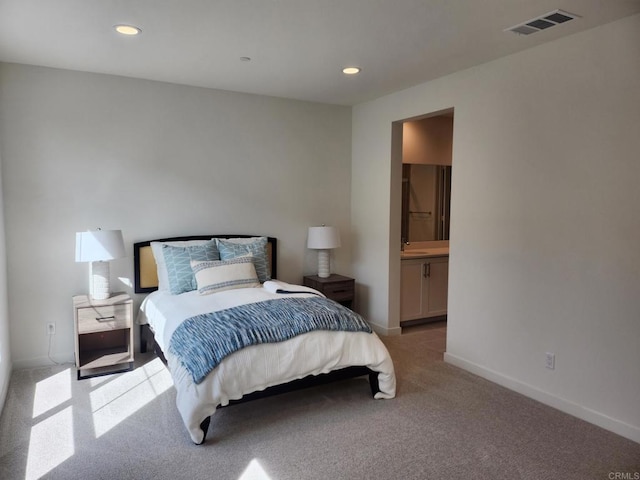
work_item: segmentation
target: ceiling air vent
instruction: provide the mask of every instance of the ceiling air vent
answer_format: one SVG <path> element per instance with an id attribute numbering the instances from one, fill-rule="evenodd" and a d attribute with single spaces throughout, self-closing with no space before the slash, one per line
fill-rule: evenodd
<path id="1" fill-rule="evenodd" d="M 504 31 L 510 31 L 520 35 L 527 35 L 561 24 L 580 17 L 577 15 L 560 10 L 556 10 L 506 29 Z"/>

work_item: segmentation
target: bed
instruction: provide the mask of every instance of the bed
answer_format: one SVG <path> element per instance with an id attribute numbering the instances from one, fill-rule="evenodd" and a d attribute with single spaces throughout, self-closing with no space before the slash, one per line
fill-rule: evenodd
<path id="1" fill-rule="evenodd" d="M 270 237 L 243 235 L 201 235 L 145 241 L 134 244 L 135 292 L 148 294 L 141 304 L 137 320 L 141 327 L 141 351 L 146 351 L 148 342 L 152 339 L 154 348 L 169 368 L 177 391 L 176 405 L 193 443 L 200 444 L 205 441 L 212 417 L 217 408 L 258 397 L 350 377 L 368 375 L 373 396 L 378 400 L 395 397 L 395 374 L 392 361 L 383 343 L 358 314 L 326 298 L 314 289 L 277 280 L 277 239 Z"/>

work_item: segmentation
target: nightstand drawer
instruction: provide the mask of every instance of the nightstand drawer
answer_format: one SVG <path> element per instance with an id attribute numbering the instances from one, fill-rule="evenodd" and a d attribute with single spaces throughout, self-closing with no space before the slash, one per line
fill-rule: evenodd
<path id="1" fill-rule="evenodd" d="M 322 293 L 328 298 L 351 308 L 355 294 L 355 279 L 337 274 L 332 274 L 328 277 L 320 277 L 316 275 L 306 276 L 302 279 L 304 285 L 315 289 Z"/>
<path id="2" fill-rule="evenodd" d="M 324 285 L 323 292 L 326 296 L 337 301 L 346 300 L 351 300 L 354 295 L 354 280 L 349 280 L 351 281 L 336 282 Z"/>
<path id="3" fill-rule="evenodd" d="M 113 305 L 97 306 L 77 309 L 78 325 L 78 333 L 80 334 L 104 331 L 127 328 L 131 328 L 130 306 L 126 304 Z"/>

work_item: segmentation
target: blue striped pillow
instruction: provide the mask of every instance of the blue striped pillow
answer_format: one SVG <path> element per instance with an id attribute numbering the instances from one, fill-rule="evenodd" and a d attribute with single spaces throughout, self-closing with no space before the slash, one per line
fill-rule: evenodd
<path id="1" fill-rule="evenodd" d="M 163 244 L 162 250 L 166 266 L 170 292 L 175 295 L 197 289 L 197 284 L 191 266 L 191 261 L 210 261 L 219 260 L 220 257 L 215 240 L 211 240 L 201 245 L 197 245 L 180 247 Z"/>
<path id="2" fill-rule="evenodd" d="M 216 239 L 221 260 L 230 260 L 239 257 L 250 255 L 253 257 L 253 261 L 258 278 L 261 283 L 271 279 L 269 264 L 267 257 L 267 237 L 255 237 L 248 239 L 241 239 L 237 240 L 229 239 Z"/>

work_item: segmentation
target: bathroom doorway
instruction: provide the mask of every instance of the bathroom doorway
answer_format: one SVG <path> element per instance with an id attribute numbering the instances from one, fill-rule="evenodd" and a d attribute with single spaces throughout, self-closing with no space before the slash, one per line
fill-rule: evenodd
<path id="1" fill-rule="evenodd" d="M 401 246 L 400 257 L 399 294 L 400 325 L 402 333 L 419 333 L 425 336 L 425 348 L 441 358 L 445 351 L 446 340 L 448 285 L 449 231 L 451 216 L 451 189 L 453 173 L 452 159 L 454 110 L 447 110 L 395 122 L 392 139 L 394 170 L 399 173 L 401 203 L 398 239 Z"/>

